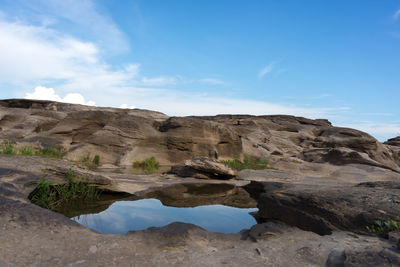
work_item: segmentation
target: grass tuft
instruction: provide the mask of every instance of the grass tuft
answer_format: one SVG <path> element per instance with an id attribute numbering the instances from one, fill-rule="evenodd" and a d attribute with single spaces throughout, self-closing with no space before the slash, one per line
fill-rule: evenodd
<path id="1" fill-rule="evenodd" d="M 99 166 L 100 162 L 100 156 L 99 155 L 95 155 L 93 159 L 93 164 L 97 166 Z"/>
<path id="2" fill-rule="evenodd" d="M 380 220 L 376 220 L 374 223 L 374 225 L 368 226 L 366 226 L 366 228 L 369 232 L 379 236 L 386 237 L 387 237 L 387 234 L 392 231 L 399 231 L 400 229 L 400 216 L 397 216 L 395 220 L 388 220 L 384 221 Z"/>
<path id="3" fill-rule="evenodd" d="M 63 146 L 59 145 L 55 147 L 50 147 L 28 146 L 23 146 L 23 147 L 19 149 L 15 148 L 17 143 L 13 140 L 4 140 L 0 146 L 0 153 L 3 154 L 10 155 L 33 156 L 39 156 L 53 158 L 62 158 L 66 155 L 66 150 Z"/>
<path id="4" fill-rule="evenodd" d="M 1 145 L 1 152 L 2 154 L 11 155 L 15 155 L 16 153 L 15 147 L 16 143 L 14 140 L 4 140 L 2 144 Z"/>
<path id="5" fill-rule="evenodd" d="M 34 154 L 34 147 L 30 146 L 26 146 L 22 147 L 19 151 L 19 155 L 26 156 L 33 156 Z"/>
<path id="6" fill-rule="evenodd" d="M 36 148 L 35 152 L 35 156 L 39 156 L 51 158 L 62 158 L 65 156 L 66 152 L 65 148 L 63 146 L 59 145 L 55 147 L 47 147 L 39 148 L 41 147 Z"/>
<path id="7" fill-rule="evenodd" d="M 159 168 L 159 162 L 154 158 L 156 157 L 149 157 L 151 158 L 147 158 L 142 161 L 136 161 L 133 163 L 133 167 L 137 169 L 142 169 L 146 174 L 150 174 L 152 173 Z"/>
<path id="8" fill-rule="evenodd" d="M 98 199 L 101 191 L 94 186 L 90 184 L 82 177 L 77 177 L 74 170 L 70 169 L 69 170 L 66 175 L 67 183 L 63 184 L 55 185 L 52 181 L 48 180 L 44 177 L 37 183 L 37 187 L 32 191 L 28 197 L 32 203 L 33 203 L 44 208 L 57 211 L 57 209 L 66 203 L 75 200 L 91 200 Z"/>
<path id="9" fill-rule="evenodd" d="M 242 162 L 239 158 L 236 158 L 232 160 L 226 160 L 222 161 L 222 162 L 231 167 L 239 171 L 241 170 L 248 169 L 260 170 L 269 168 L 268 167 L 268 160 L 264 159 L 255 160 L 250 158 L 251 157 L 245 157 Z"/>

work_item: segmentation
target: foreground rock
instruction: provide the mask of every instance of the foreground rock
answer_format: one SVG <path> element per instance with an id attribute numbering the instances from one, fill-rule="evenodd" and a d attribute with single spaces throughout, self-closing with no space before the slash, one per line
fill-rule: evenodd
<path id="1" fill-rule="evenodd" d="M 183 165 L 176 165 L 171 168 L 170 173 L 175 174 L 182 177 L 193 177 L 203 179 L 231 179 L 237 177 L 237 171 L 234 169 L 221 162 L 207 158 L 195 158 L 190 160 L 186 160 Z"/>
<path id="2" fill-rule="evenodd" d="M 355 187 L 360 178 L 356 177 L 353 183 L 344 183 L 332 178 L 299 175 L 277 170 L 249 171 L 240 172 L 237 179 L 224 181 L 218 180 L 203 180 L 161 175 L 138 175 L 103 173 L 94 173 L 65 160 L 32 157 L 0 156 L 0 207 L 0 266 L 66 266 L 70 265 L 89 266 L 263 266 L 371 266 L 398 266 L 400 262 L 400 252 L 396 247 L 396 242 L 336 229 L 344 229 L 340 225 L 333 223 L 341 216 L 339 210 L 344 210 L 343 215 L 351 217 L 350 210 L 356 211 L 357 201 L 367 197 L 365 189 L 380 191 L 363 200 L 369 205 L 360 205 L 360 210 L 370 207 L 376 207 L 376 216 L 383 218 L 378 209 L 390 214 L 398 211 L 396 205 L 391 212 L 387 201 L 379 198 L 386 189 L 389 194 L 398 187 L 392 184 L 377 184 L 373 181 L 384 174 L 392 179 L 396 179 L 397 172 L 390 176 L 390 170 L 373 167 L 365 175 L 361 172 L 365 165 L 358 165 L 335 169 L 334 174 L 340 169 L 343 175 L 351 170 L 352 176 L 342 180 L 352 181 L 356 168 L 362 174 L 364 184 Z M 278 222 L 269 222 L 257 225 L 250 229 L 237 234 L 228 234 L 210 233 L 194 225 L 179 223 L 174 223 L 164 227 L 132 232 L 125 235 L 104 235 L 91 231 L 61 215 L 41 208 L 30 203 L 26 198 L 35 186 L 32 182 L 38 181 L 51 166 L 58 166 L 63 169 L 77 168 L 82 175 L 93 174 L 92 182 L 99 176 L 99 181 L 112 180 L 105 188 L 124 188 L 132 193 L 155 195 L 163 192 L 165 199 L 175 205 L 179 204 L 179 200 L 172 199 L 179 195 L 191 194 L 191 201 L 202 198 L 202 191 L 214 190 L 210 183 L 228 183 L 227 190 L 213 193 L 213 198 L 223 196 L 239 198 L 246 195 L 234 189 L 229 183 L 248 183 L 253 179 L 259 181 L 248 186 L 255 186 L 250 192 L 258 197 L 259 208 L 266 213 L 263 207 L 265 196 L 281 200 L 282 213 L 288 215 L 297 215 L 286 211 L 298 211 L 301 216 L 307 215 L 307 210 L 301 208 L 305 202 L 315 211 L 318 203 L 323 204 L 321 210 L 334 210 L 334 202 L 338 202 L 336 212 L 325 218 L 321 212 L 316 214 L 329 226 L 334 225 L 330 235 L 320 235 Z M 58 179 L 58 172 L 48 171 L 48 179 Z M 173 184 L 177 184 L 165 192 L 154 188 L 163 187 Z M 346 193 L 351 191 L 361 197 L 351 197 Z M 204 186 L 197 186 L 202 182 L 209 184 Z M 293 201 L 284 204 L 291 196 Z M 193 186 L 183 185 L 193 181 Z M 345 194 L 334 193 L 335 189 Z M 189 203 L 181 202 L 182 207 Z M 393 233 L 391 239 L 396 240 Z"/>
<path id="3" fill-rule="evenodd" d="M 395 218 L 400 214 L 400 181 L 394 182 L 368 182 L 355 185 L 341 184 L 334 185 L 318 184 L 262 183 L 263 191 L 258 199 L 259 216 L 264 219 L 275 219 L 297 227 L 323 235 L 331 234 L 333 230 L 344 230 L 368 234 L 366 227 L 374 224 L 375 220 L 387 220 Z"/>

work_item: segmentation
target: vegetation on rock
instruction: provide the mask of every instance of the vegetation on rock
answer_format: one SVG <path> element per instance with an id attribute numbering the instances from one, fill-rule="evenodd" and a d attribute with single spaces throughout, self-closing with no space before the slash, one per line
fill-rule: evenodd
<path id="1" fill-rule="evenodd" d="M 269 168 L 268 167 L 268 160 L 264 159 L 261 159 L 255 160 L 249 157 L 245 157 L 242 162 L 239 158 L 236 158 L 232 160 L 226 160 L 222 161 L 222 162 L 231 167 L 239 171 L 241 170 L 248 169 L 260 170 Z"/>
<path id="2" fill-rule="evenodd" d="M 28 197 L 31 201 L 33 203 L 44 208 L 52 210 L 56 210 L 63 204 L 72 200 L 79 200 L 86 199 L 91 200 L 96 199 L 100 196 L 101 191 L 94 186 L 90 184 L 82 177 L 76 177 L 74 170 L 70 169 L 66 174 L 66 178 L 68 182 L 64 184 L 54 184 L 54 182 L 46 179 L 43 177 L 38 183 L 36 188 L 30 193 Z"/>
<path id="3" fill-rule="evenodd" d="M 96 154 L 93 158 L 92 160 L 91 157 L 90 153 L 89 153 L 80 161 L 75 162 L 86 166 L 92 167 L 95 166 L 99 166 L 100 164 L 100 156 Z"/>
<path id="4" fill-rule="evenodd" d="M 384 221 L 382 220 L 376 220 L 374 223 L 374 225 L 368 226 L 366 227 L 369 232 L 383 237 L 387 237 L 387 234 L 392 231 L 399 231 L 400 229 L 400 216 L 397 216 L 395 220 L 392 220 L 394 219 Z"/>
<path id="5" fill-rule="evenodd" d="M 4 140 L 2 144 L 1 145 L 1 153 L 3 154 L 10 155 L 14 155 L 16 154 L 15 147 L 16 142 L 12 140 Z"/>
<path id="6" fill-rule="evenodd" d="M 150 174 L 152 173 L 159 168 L 159 163 L 154 156 L 149 158 L 147 158 L 141 161 L 136 161 L 133 163 L 133 167 L 137 169 L 142 169 L 146 174 Z"/>
<path id="7" fill-rule="evenodd" d="M 95 155 L 93 159 L 93 164 L 97 166 L 100 164 L 100 156 L 99 155 Z"/>
<path id="8" fill-rule="evenodd" d="M 4 140 L 2 144 L 0 146 L 0 153 L 3 154 L 10 155 L 33 156 L 39 156 L 53 158 L 62 158 L 65 156 L 66 152 L 65 148 L 63 146 L 59 145 L 55 147 L 49 147 L 31 146 L 29 145 L 18 148 L 16 147 L 17 143 L 13 140 Z"/>

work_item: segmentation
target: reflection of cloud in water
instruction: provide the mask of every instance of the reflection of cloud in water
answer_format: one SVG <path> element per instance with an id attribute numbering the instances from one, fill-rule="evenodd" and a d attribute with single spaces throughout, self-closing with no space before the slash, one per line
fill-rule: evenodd
<path id="1" fill-rule="evenodd" d="M 97 214 L 92 214 L 71 218 L 84 225 L 101 233 L 125 233 L 132 230 L 143 230 L 153 226 L 160 227 L 176 221 L 195 224 L 210 231 L 229 233 L 236 233 L 243 229 L 248 228 L 256 223 L 255 219 L 248 213 L 258 209 L 243 209 L 219 205 L 200 206 L 192 208 L 181 208 L 164 206 L 158 199 L 143 199 L 135 201 L 119 201 L 114 203 L 106 210 Z"/>

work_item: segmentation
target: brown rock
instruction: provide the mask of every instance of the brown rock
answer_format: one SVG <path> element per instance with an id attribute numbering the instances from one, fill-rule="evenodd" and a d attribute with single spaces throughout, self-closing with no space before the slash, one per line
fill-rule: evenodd
<path id="1" fill-rule="evenodd" d="M 119 166 L 131 166 L 134 161 L 153 156 L 163 165 L 173 165 L 197 157 L 207 157 L 213 159 L 229 159 L 250 156 L 256 158 L 267 158 L 273 167 L 274 163 L 280 168 L 286 168 L 278 163 L 284 161 L 301 160 L 314 163 L 326 163 L 338 165 L 345 165 L 357 163 L 400 171 L 400 150 L 395 139 L 383 144 L 368 134 L 353 129 L 334 127 L 326 120 L 316 120 L 284 115 L 259 116 L 239 115 L 226 115 L 195 117 L 169 117 L 161 113 L 147 110 L 92 107 L 47 101 L 19 99 L 0 100 L 0 139 L 14 139 L 20 144 L 39 144 L 43 146 L 63 145 L 66 149 L 68 159 L 78 161 L 89 155 L 100 155 L 102 164 L 113 164 Z"/>
<path id="2" fill-rule="evenodd" d="M 182 177 L 194 177 L 204 179 L 231 179 L 237 176 L 237 171 L 234 169 L 221 162 L 207 158 L 193 158 L 195 159 L 185 161 L 183 165 L 172 166 L 170 173 L 172 173 Z"/>

